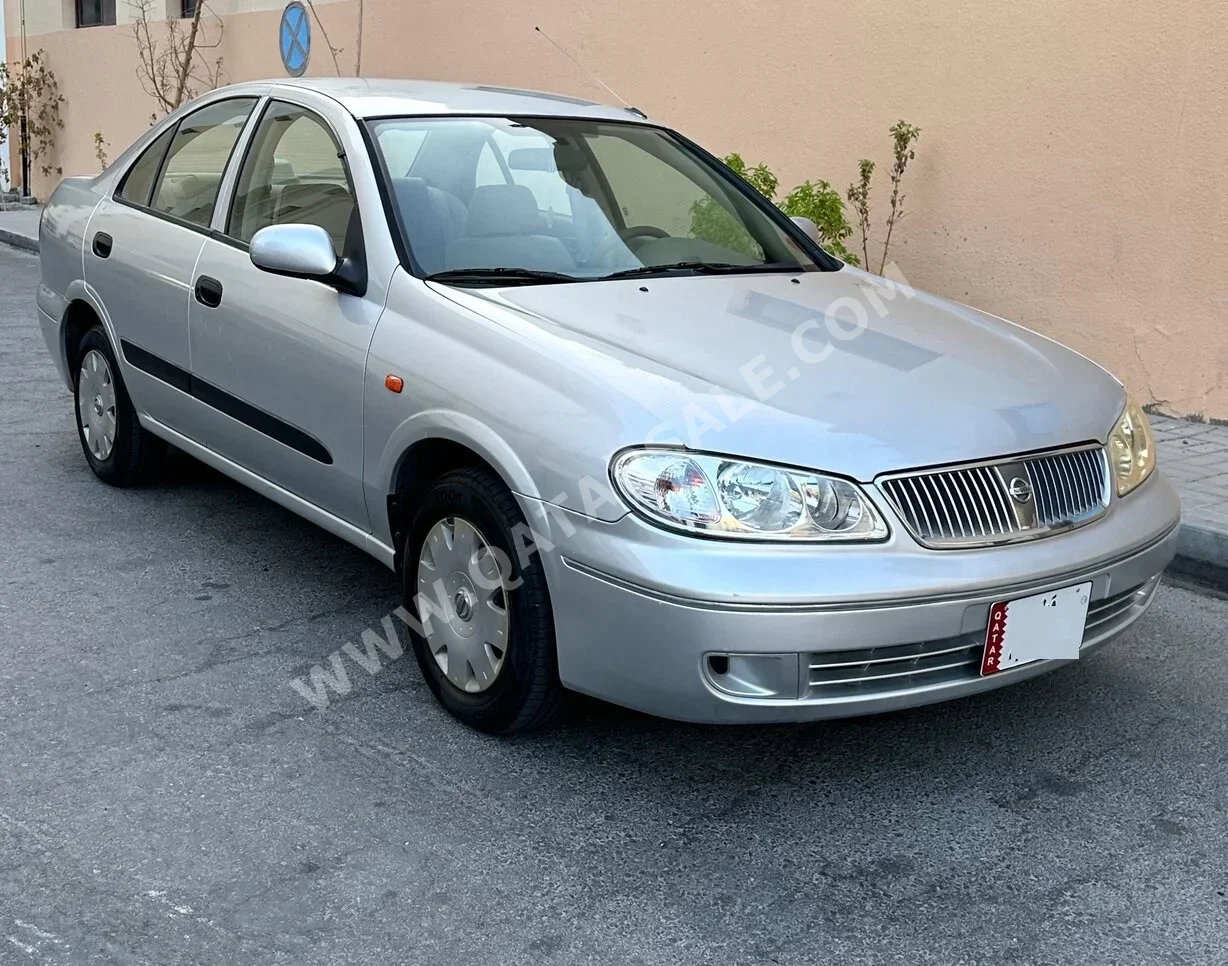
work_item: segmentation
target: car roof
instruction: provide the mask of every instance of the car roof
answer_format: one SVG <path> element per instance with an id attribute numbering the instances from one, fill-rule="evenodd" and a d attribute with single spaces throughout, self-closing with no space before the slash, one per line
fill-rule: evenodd
<path id="1" fill-rule="evenodd" d="M 406 115 L 496 115 L 553 116 L 637 121 L 643 118 L 627 108 L 610 106 L 574 97 L 531 90 L 480 84 L 450 83 L 422 80 L 375 78 L 313 78 L 272 78 L 261 84 L 313 90 L 333 98 L 358 118 Z"/>

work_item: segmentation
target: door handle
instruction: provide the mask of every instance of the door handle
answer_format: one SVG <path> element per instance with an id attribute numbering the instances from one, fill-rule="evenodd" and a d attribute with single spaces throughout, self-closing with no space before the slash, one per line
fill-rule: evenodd
<path id="1" fill-rule="evenodd" d="M 107 258 L 111 253 L 113 246 L 113 238 L 107 233 L 99 231 L 94 235 L 92 243 L 92 250 L 95 255 L 100 258 Z"/>
<path id="2" fill-rule="evenodd" d="M 221 282 L 209 276 L 201 275 L 196 282 L 194 290 L 196 300 L 207 307 L 218 307 L 222 301 L 223 289 Z"/>

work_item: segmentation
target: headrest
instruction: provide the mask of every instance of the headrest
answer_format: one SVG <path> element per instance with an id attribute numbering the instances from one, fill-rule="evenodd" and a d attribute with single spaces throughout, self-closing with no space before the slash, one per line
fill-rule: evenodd
<path id="1" fill-rule="evenodd" d="M 426 205 L 428 200 L 428 186 L 422 178 L 407 177 L 390 179 L 398 206 L 404 212 L 409 212 Z"/>
<path id="2" fill-rule="evenodd" d="M 475 188 L 470 201 L 466 226 L 467 234 L 472 237 L 533 234 L 538 231 L 540 215 L 536 201 L 530 189 L 522 185 L 508 184 L 504 185 L 485 185 Z"/>

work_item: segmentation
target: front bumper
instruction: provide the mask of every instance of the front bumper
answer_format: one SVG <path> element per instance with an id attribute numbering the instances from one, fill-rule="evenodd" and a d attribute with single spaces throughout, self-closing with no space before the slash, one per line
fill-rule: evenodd
<path id="1" fill-rule="evenodd" d="M 1158 473 L 1128 498 L 1115 500 L 1099 522 L 1071 532 L 1013 546 L 962 551 L 931 551 L 916 546 L 897 524 L 890 542 L 874 546 L 822 548 L 722 542 L 663 532 L 630 515 L 612 524 L 568 514 L 566 527 L 552 526 L 553 550 L 544 554 L 554 610 L 561 680 L 572 689 L 660 716 L 699 722 L 799 721 L 882 712 L 981 692 L 1038 675 L 1067 662 L 1041 661 L 983 678 L 979 674 L 979 651 L 992 603 L 1092 580 L 1093 588 L 1083 647 L 1085 653 L 1115 637 L 1142 615 L 1153 598 L 1160 573 L 1175 554 L 1180 502 L 1171 486 Z M 741 655 L 777 655 L 772 660 L 738 663 Z"/>

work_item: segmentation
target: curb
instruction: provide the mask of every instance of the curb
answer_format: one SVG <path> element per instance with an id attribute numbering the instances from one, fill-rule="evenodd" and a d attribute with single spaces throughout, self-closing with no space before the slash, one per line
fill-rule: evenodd
<path id="1" fill-rule="evenodd" d="M 1206 593 L 1213 592 L 1228 596 L 1228 569 L 1205 563 L 1179 554 L 1165 570 L 1165 582 L 1173 581 L 1178 585 L 1184 585 L 1189 589 Z"/>
<path id="2" fill-rule="evenodd" d="M 1200 523 L 1183 521 L 1178 536 L 1178 556 L 1202 563 L 1213 565 L 1228 570 L 1228 533 L 1213 528 Z"/>
<path id="3" fill-rule="evenodd" d="M 1177 556 L 1173 565 L 1175 569 L 1221 590 L 1228 591 L 1228 533 L 1197 522 L 1183 521 L 1178 534 Z"/>
<path id="4" fill-rule="evenodd" d="M 37 254 L 40 248 L 38 239 L 12 230 L 0 228 L 0 242 L 21 250 Z"/>

